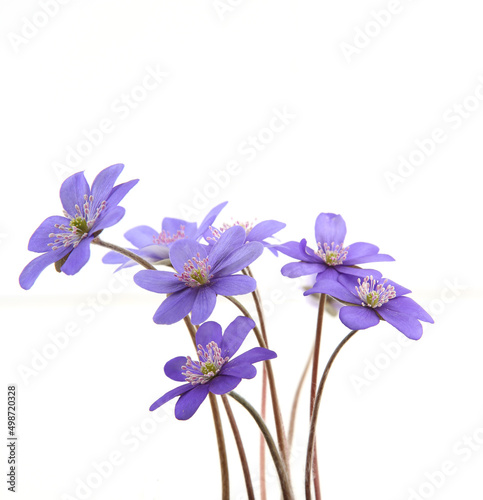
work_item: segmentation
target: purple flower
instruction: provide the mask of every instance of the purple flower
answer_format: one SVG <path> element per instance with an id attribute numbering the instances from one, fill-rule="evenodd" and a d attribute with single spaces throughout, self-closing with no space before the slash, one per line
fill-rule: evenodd
<path id="1" fill-rule="evenodd" d="M 346 223 L 340 215 L 329 213 L 320 213 L 316 220 L 315 229 L 315 236 L 318 247 L 315 251 L 307 246 L 307 241 L 304 239 L 299 242 L 291 241 L 275 247 L 281 252 L 300 261 L 300 262 L 286 264 L 281 271 L 284 276 L 294 278 L 317 273 L 317 281 L 322 279 L 337 280 L 340 274 L 345 274 L 363 277 L 367 275 L 367 271 L 353 266 L 369 262 L 390 261 L 394 260 L 391 256 L 379 253 L 379 248 L 373 244 L 360 242 L 344 247 L 343 245 L 346 234 Z M 382 277 L 378 271 L 369 270 L 374 276 Z"/>
<path id="2" fill-rule="evenodd" d="M 339 314 L 339 318 L 344 325 L 353 330 L 361 330 L 377 325 L 381 319 L 385 320 L 409 338 L 416 340 L 422 336 L 422 326 L 419 321 L 434 323 L 430 315 L 412 299 L 405 296 L 411 291 L 389 280 L 376 280 L 371 276 L 367 276 L 362 280 L 353 276 L 341 276 L 338 281 L 325 280 L 316 282 L 312 289 L 306 291 L 304 295 L 315 293 L 326 293 L 339 300 L 352 305 L 341 307 Z"/>
<path id="3" fill-rule="evenodd" d="M 176 241 L 170 248 L 169 257 L 176 273 L 154 270 L 143 270 L 135 274 L 134 281 L 143 288 L 153 292 L 170 294 L 159 307 L 154 316 L 154 321 L 159 324 L 173 324 L 187 316 L 190 311 L 193 324 L 200 324 L 207 320 L 215 307 L 217 294 L 224 295 L 236 295 L 249 293 L 255 290 L 256 282 L 253 278 L 243 275 L 233 275 L 253 262 L 263 251 L 263 245 L 257 242 L 245 243 L 245 231 L 237 225 L 223 233 L 213 246 L 208 247 L 193 240 L 184 239 Z"/>
<path id="4" fill-rule="evenodd" d="M 255 225 L 248 221 L 244 222 L 236 221 L 230 224 L 225 223 L 218 228 L 210 227 L 208 231 L 205 232 L 205 239 L 211 246 L 219 238 L 221 234 L 231 227 L 240 226 L 245 229 L 246 237 L 246 242 L 251 242 L 255 241 L 260 242 L 263 246 L 267 248 L 277 257 L 278 253 L 276 249 L 278 245 L 265 241 L 266 238 L 274 238 L 274 234 L 286 227 L 285 223 L 280 222 L 273 220 L 266 220 Z"/>
<path id="5" fill-rule="evenodd" d="M 260 347 L 255 347 L 233 359 L 249 332 L 255 325 L 254 321 L 240 315 L 227 327 L 223 335 L 221 326 L 217 323 L 210 321 L 200 326 L 196 334 L 196 340 L 198 360 L 182 356 L 174 358 L 167 362 L 164 368 L 165 374 L 174 381 L 186 383 L 170 391 L 150 406 L 151 412 L 175 397 L 181 396 L 175 405 L 175 415 L 178 420 L 186 420 L 191 418 L 205 399 L 209 392 L 219 395 L 225 394 L 236 388 L 242 379 L 252 379 L 257 372 L 253 364 L 257 362 L 277 358 L 276 352 Z"/>
<path id="6" fill-rule="evenodd" d="M 53 216 L 48 218 L 39 226 L 30 239 L 28 250 L 43 254 L 30 262 L 21 273 L 19 281 L 23 289 L 30 289 L 41 272 L 49 265 L 55 262 L 60 266 L 61 271 L 68 275 L 75 275 L 87 262 L 90 255 L 90 244 L 94 237 L 104 229 L 114 225 L 124 216 L 125 209 L 117 205 L 139 180 L 132 180 L 114 187 L 114 183 L 124 168 L 123 164 L 116 164 L 101 171 L 94 180 L 91 190 L 82 171 L 71 176 L 64 181 L 60 190 L 60 196 L 64 211 L 64 216 Z"/>
<path id="7" fill-rule="evenodd" d="M 172 218 L 164 218 L 162 222 L 161 233 L 152 228 L 144 225 L 136 227 L 126 232 L 124 236 L 135 248 L 129 249 L 150 263 L 154 264 L 169 257 L 169 249 L 174 242 L 183 239 L 192 239 L 198 241 L 214 221 L 227 202 L 218 205 L 211 210 L 198 227 L 197 223 L 189 222 L 180 219 Z M 126 257 L 116 252 L 109 252 L 103 257 L 102 261 L 107 264 L 122 264 L 117 270 L 127 267 L 137 265 L 137 263 Z"/>

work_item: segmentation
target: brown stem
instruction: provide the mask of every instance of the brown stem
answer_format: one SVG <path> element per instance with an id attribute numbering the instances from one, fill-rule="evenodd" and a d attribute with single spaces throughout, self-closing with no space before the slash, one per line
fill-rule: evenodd
<path id="1" fill-rule="evenodd" d="M 291 414 L 288 435 L 288 439 L 289 453 L 293 443 L 293 439 L 294 435 L 296 414 L 300 396 L 303 385 L 309 370 L 313 355 L 313 349 L 312 349 L 303 371 L 302 375 L 299 381 L 294 397 Z"/>
<path id="2" fill-rule="evenodd" d="M 345 337 L 337 347 L 331 356 L 326 366 L 318 388 L 314 403 L 313 412 L 310 427 L 306 461 L 305 476 L 305 486 L 306 500 L 311 500 L 311 474 L 313 462 L 314 447 L 317 421 L 324 386 L 333 363 L 342 348 L 359 330 L 353 330 Z"/>
<path id="3" fill-rule="evenodd" d="M 255 500 L 255 497 L 252 483 L 247 459 L 244 448 L 243 444 L 237 424 L 227 396 L 224 393 L 221 397 L 232 429 L 239 454 L 243 472 L 247 491 L 248 500 Z"/>
<path id="4" fill-rule="evenodd" d="M 92 240 L 92 243 L 109 249 L 121 254 L 127 257 L 141 265 L 147 269 L 152 270 L 156 270 L 156 268 L 151 264 L 136 254 L 128 250 L 113 244 L 105 242 L 98 237 L 97 237 Z"/>
<path id="5" fill-rule="evenodd" d="M 288 474 L 289 474 L 289 463 L 288 446 L 281 413 L 276 387 L 274 375 L 270 360 L 264 362 L 267 369 L 267 373 L 271 394 L 272 406 L 273 410 L 278 442 L 283 460 Z M 226 296 L 226 298 L 236 305 L 241 312 L 247 317 L 253 320 L 247 309 L 236 299 L 230 296 Z M 265 342 L 257 326 L 254 326 L 254 332 L 260 346 L 266 348 Z"/>
<path id="6" fill-rule="evenodd" d="M 266 447 L 263 435 L 261 433 L 260 438 L 260 448 L 259 452 L 260 456 L 260 492 L 261 500 L 267 500 L 266 483 L 266 459 L 265 455 Z M 263 308 L 260 294 L 257 286 L 254 292 L 251 293 L 256 307 L 260 325 L 261 333 L 265 342 L 265 344 L 268 348 L 268 338 L 266 330 Z M 267 372 L 265 364 L 263 366 L 262 379 L 261 414 L 262 419 L 266 420 L 267 392 Z M 254 279 L 254 277 L 249 266 L 247 266 L 242 272 Z"/>
<path id="7" fill-rule="evenodd" d="M 225 442 L 221 419 L 218 404 L 215 395 L 210 392 L 209 395 L 209 399 L 212 411 L 217 440 L 221 472 L 222 490 L 222 500 L 229 500 L 230 496 L 229 485 L 229 477 L 228 462 Z M 187 327 L 196 350 L 197 350 L 196 339 L 196 329 L 187 315 L 184 319 L 184 321 Z"/>
<path id="8" fill-rule="evenodd" d="M 292 490 L 291 485 L 284 463 L 279 454 L 277 448 L 269 431 L 265 423 L 256 410 L 242 397 L 233 391 L 228 394 L 241 404 L 249 412 L 256 422 L 264 436 L 272 457 L 280 480 L 282 492 L 282 496 L 284 500 L 294 500 L 294 496 Z"/>
<path id="9" fill-rule="evenodd" d="M 320 350 L 321 340 L 323 321 L 323 317 L 325 308 L 326 296 L 325 294 L 321 294 L 319 304 L 314 349 L 311 384 L 310 395 L 310 418 L 312 418 L 314 402 L 317 386 L 317 380 Z M 314 461 L 313 465 L 314 477 L 314 487 L 316 500 L 320 500 L 321 498 L 319 476 L 317 466 L 317 458 L 316 444 L 314 444 Z"/>

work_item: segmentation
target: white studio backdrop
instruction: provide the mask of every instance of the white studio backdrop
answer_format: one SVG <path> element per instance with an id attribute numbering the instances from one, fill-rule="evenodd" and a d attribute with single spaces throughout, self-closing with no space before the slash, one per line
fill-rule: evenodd
<path id="1" fill-rule="evenodd" d="M 131 280 L 134 271 L 113 275 L 113 268 L 102 264 L 103 249 L 93 247 L 90 262 L 73 278 L 46 269 L 28 293 L 17 284 L 20 271 L 35 255 L 26 250 L 30 235 L 47 216 L 60 214 L 59 185 L 72 173 L 83 170 L 90 183 L 101 169 L 118 162 L 126 165 L 119 182 L 141 179 L 123 201 L 125 219 L 102 235 L 105 240 L 122 245 L 124 232 L 140 223 L 159 228 L 164 216 L 200 221 L 212 206 L 229 200 L 218 221 L 277 219 L 288 225 L 279 235 L 282 241 L 306 239 L 314 246 L 314 221 L 319 212 L 341 213 L 349 227 L 346 243 L 368 240 L 397 260 L 376 266 L 387 276 L 413 290 L 413 298 L 430 311 L 436 324 L 424 326 L 423 339 L 412 343 L 387 324 L 359 333 L 343 350 L 329 377 L 317 432 L 323 497 L 327 499 L 417 500 L 483 497 L 483 439 L 481 298 L 482 290 L 478 253 L 481 245 L 481 188 L 483 107 L 482 8 L 476 1 L 398 0 L 346 0 L 338 2 L 271 0 L 124 1 L 3 1 L 0 8 L 2 163 L 0 245 L 2 268 L 1 325 L 1 412 L 3 425 L 1 498 L 9 498 L 7 479 L 7 386 L 17 385 L 17 493 L 18 499 L 112 499 L 219 498 L 218 458 L 209 405 L 205 403 L 190 421 L 177 422 L 170 404 L 151 414 L 149 405 L 175 384 L 162 374 L 165 361 L 192 352 L 183 324 L 159 327 L 151 319 L 162 298 L 139 288 Z M 279 355 L 274 365 L 287 426 L 294 391 L 315 335 L 316 301 L 301 295 L 307 281 L 282 278 L 279 268 L 291 259 L 266 254 L 252 266 L 266 305 L 271 346 Z M 303 476 L 308 404 L 307 386 L 299 410 L 293 458 L 297 498 L 303 498 Z M 242 408 L 232 403 L 245 440 L 255 484 L 258 479 L 258 430 Z M 230 458 L 232 499 L 245 499 L 243 478 L 228 424 L 224 418 Z M 325 318 L 321 358 L 326 361 L 347 330 L 336 318 Z M 225 326 L 238 314 L 221 298 L 212 318 Z M 261 377 L 242 383 L 237 390 L 258 405 Z M 279 498 L 276 477 L 270 469 L 269 498 Z"/>

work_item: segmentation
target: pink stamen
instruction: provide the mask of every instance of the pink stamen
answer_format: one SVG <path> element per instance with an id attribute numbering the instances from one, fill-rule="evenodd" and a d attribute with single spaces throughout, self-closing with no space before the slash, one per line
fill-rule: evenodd
<path id="1" fill-rule="evenodd" d="M 358 294 L 362 301 L 362 306 L 374 308 L 380 307 L 392 299 L 396 297 L 396 292 L 393 285 L 383 286 L 387 283 L 387 279 L 382 282 L 381 284 L 371 276 L 366 276 L 361 284 L 360 277 L 358 280 L 359 286 L 355 287 Z"/>

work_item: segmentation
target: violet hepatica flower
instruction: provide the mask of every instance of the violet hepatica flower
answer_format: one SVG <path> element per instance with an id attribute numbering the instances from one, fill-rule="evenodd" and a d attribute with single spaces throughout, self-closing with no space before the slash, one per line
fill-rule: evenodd
<path id="1" fill-rule="evenodd" d="M 226 230 L 235 226 L 240 226 L 245 230 L 246 236 L 246 242 L 260 242 L 264 247 L 269 249 L 275 256 L 279 256 L 276 248 L 278 245 L 265 240 L 268 238 L 274 238 L 274 234 L 286 227 L 286 224 L 275 220 L 267 220 L 254 225 L 254 223 L 248 221 L 244 222 L 238 221 L 232 222 L 231 224 L 225 223 L 218 228 L 210 227 L 208 231 L 206 231 L 205 236 L 206 241 L 212 246 Z"/>
<path id="2" fill-rule="evenodd" d="M 233 275 L 247 266 L 260 256 L 263 250 L 263 245 L 257 242 L 245 243 L 245 231 L 238 225 L 223 233 L 213 246 L 209 247 L 193 240 L 183 239 L 177 241 L 171 246 L 169 254 L 170 261 L 176 272 L 149 270 L 140 271 L 134 275 L 134 280 L 140 287 L 153 292 L 170 294 L 159 307 L 154 316 L 154 321 L 159 324 L 172 324 L 182 319 L 191 312 L 191 321 L 195 324 L 200 324 L 207 320 L 215 307 L 217 295 L 236 295 L 250 293 L 256 289 L 256 281 L 247 275 Z"/>
<path id="3" fill-rule="evenodd" d="M 203 235 L 216 218 L 227 202 L 223 202 L 212 209 L 198 227 L 197 223 L 187 221 L 175 218 L 163 218 L 160 232 L 146 225 L 138 226 L 126 232 L 124 236 L 135 248 L 129 248 L 129 250 L 138 255 L 150 263 L 155 264 L 160 261 L 169 258 L 169 251 L 172 244 L 181 239 L 192 239 L 197 241 L 201 239 Z M 125 256 L 113 251 L 108 253 L 103 257 L 102 261 L 107 264 L 122 264 L 117 270 L 138 264 Z"/>
<path id="4" fill-rule="evenodd" d="M 223 335 L 221 326 L 217 323 L 210 321 L 200 326 L 196 334 L 196 340 L 198 360 L 183 356 L 174 358 L 167 362 L 164 368 L 165 374 L 174 381 L 186 383 L 168 392 L 155 402 L 150 408 L 152 412 L 165 403 L 180 395 L 175 407 L 175 415 L 178 420 L 186 420 L 191 418 L 205 399 L 209 392 L 219 395 L 225 394 L 236 388 L 242 379 L 252 379 L 257 373 L 254 363 L 278 357 L 275 352 L 261 347 L 255 347 L 238 356 L 233 358 L 251 329 L 255 326 L 254 320 L 239 315 L 227 328 Z"/>
<path id="5" fill-rule="evenodd" d="M 422 326 L 420 321 L 435 323 L 430 315 L 412 299 L 405 296 L 411 291 L 389 280 L 377 280 L 372 276 L 367 276 L 363 279 L 352 276 L 341 276 L 338 281 L 324 280 L 316 282 L 312 289 L 306 291 L 304 295 L 315 293 L 325 293 L 349 305 L 342 307 L 339 312 L 339 317 L 342 323 L 352 330 L 366 329 L 377 325 L 381 319 L 385 320 L 409 338 L 416 340 L 422 336 Z"/>
<path id="6" fill-rule="evenodd" d="M 132 180 L 114 187 L 114 183 L 124 168 L 123 164 L 116 164 L 103 170 L 98 174 L 90 188 L 82 171 L 71 176 L 64 181 L 60 190 L 60 196 L 64 211 L 64 216 L 53 216 L 48 218 L 41 224 L 30 238 L 28 250 L 43 254 L 30 262 L 21 273 L 19 281 L 23 289 L 30 289 L 39 275 L 46 267 L 55 262 L 62 272 L 68 275 L 74 275 L 86 264 L 90 256 L 90 243 L 102 230 L 116 224 L 124 215 L 125 209 L 117 205 L 139 180 Z"/>
<path id="7" fill-rule="evenodd" d="M 379 248 L 373 244 L 360 242 L 344 247 L 344 241 L 346 234 L 346 223 L 340 215 L 329 213 L 320 213 L 316 220 L 315 229 L 315 236 L 318 248 L 314 250 L 308 247 L 305 238 L 299 242 L 293 241 L 275 247 L 283 253 L 300 261 L 299 262 L 286 264 L 281 271 L 284 276 L 294 278 L 317 273 L 317 281 L 323 279 L 337 280 L 340 274 L 354 275 L 363 277 L 369 273 L 367 271 L 353 266 L 369 262 L 391 261 L 395 260 L 391 256 L 384 254 L 379 254 Z M 374 276 L 381 277 L 379 271 L 369 270 Z"/>

